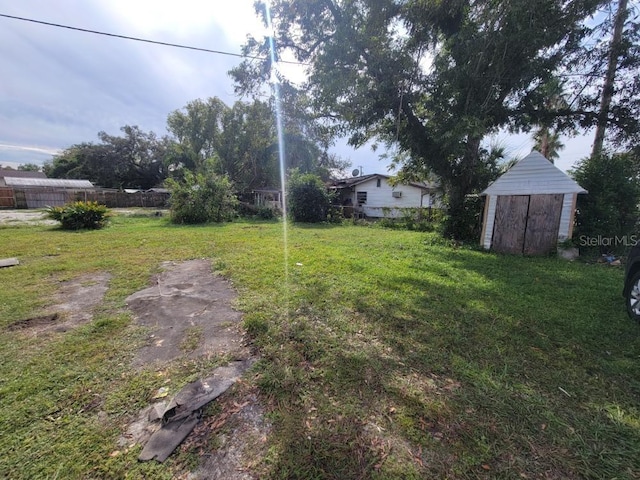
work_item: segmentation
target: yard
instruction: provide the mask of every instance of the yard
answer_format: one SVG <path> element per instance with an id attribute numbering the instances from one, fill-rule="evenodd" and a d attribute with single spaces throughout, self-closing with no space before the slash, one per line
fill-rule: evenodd
<path id="1" fill-rule="evenodd" d="M 281 222 L 239 222 L 203 227 L 172 226 L 164 217 L 142 216 L 116 217 L 105 230 L 77 233 L 63 232 L 50 225 L 0 225 L 0 258 L 19 257 L 21 266 L 0 269 L 0 478 L 185 478 L 203 457 L 219 448 L 233 431 L 213 428 L 179 450 L 163 464 L 137 462 L 141 445 L 119 447 L 116 441 L 133 417 L 149 403 L 160 385 L 174 392 L 226 359 L 180 360 L 161 370 L 132 370 L 129 362 L 145 337 L 124 306 L 124 298 L 149 284 L 161 261 L 206 258 L 238 289 L 237 308 L 244 312 L 244 325 L 260 358 L 242 382 L 205 410 L 204 420 L 221 417 L 224 407 L 239 402 L 248 389 L 256 392 L 271 428 L 261 447 L 243 459 L 246 470 L 257 478 L 541 478 L 640 478 L 640 327 L 626 318 L 621 294 L 623 270 L 598 264 L 570 263 L 551 258 L 502 256 L 447 244 L 432 234 L 359 226 L 289 226 L 285 243 Z M 10 326 L 43 313 L 63 280 L 110 274 L 108 289 L 90 324 L 58 333 L 38 336 Z"/>

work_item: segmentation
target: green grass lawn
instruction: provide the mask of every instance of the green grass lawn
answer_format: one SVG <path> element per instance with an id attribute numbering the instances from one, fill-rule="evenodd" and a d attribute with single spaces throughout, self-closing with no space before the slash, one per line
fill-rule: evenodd
<path id="1" fill-rule="evenodd" d="M 640 326 L 627 319 L 621 296 L 622 272 L 619 268 L 541 258 L 510 257 L 450 246 L 431 234 L 358 226 L 289 226 L 286 256 L 281 224 L 240 222 L 204 227 L 178 227 L 156 217 L 115 218 L 107 229 L 89 232 L 64 232 L 48 226 L 0 226 L 0 258 L 19 257 L 21 266 L 0 269 L 0 478 L 175 478 L 194 467 L 197 452 L 179 451 L 163 464 L 137 462 L 140 446 L 122 449 L 115 442 L 133 416 L 150 401 L 159 384 L 158 371 L 133 371 L 128 364 L 144 337 L 123 307 L 126 296 L 146 286 L 162 261 L 207 258 L 232 281 L 239 293 L 238 304 L 261 358 L 247 379 L 258 387 L 272 426 L 265 457 L 255 471 L 260 478 L 551 478 L 640 478 Z M 32 336 L 5 328 L 10 324 L 40 314 L 61 281 L 99 270 L 112 274 L 109 290 L 92 323 L 74 330 L 49 336 Z M 179 361 L 162 372 L 172 393 L 214 366 L 214 362 Z"/>

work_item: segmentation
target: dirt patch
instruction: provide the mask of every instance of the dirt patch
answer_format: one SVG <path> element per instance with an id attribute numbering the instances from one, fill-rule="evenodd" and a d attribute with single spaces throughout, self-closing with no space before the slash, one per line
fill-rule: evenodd
<path id="1" fill-rule="evenodd" d="M 22 225 L 26 224 L 35 225 L 53 225 L 58 224 L 58 221 L 47 219 L 46 215 L 47 214 L 41 211 L 27 210 L 0 210 L 0 225 Z"/>
<path id="2" fill-rule="evenodd" d="M 244 345 L 240 323 L 242 319 L 241 313 L 233 309 L 232 304 L 236 294 L 229 284 L 222 276 L 212 273 L 210 260 L 193 260 L 181 263 L 166 262 L 162 265 L 165 270 L 155 278 L 153 286 L 129 296 L 126 300 L 127 305 L 134 313 L 138 324 L 151 328 L 147 345 L 141 348 L 134 361 L 134 366 L 139 368 L 153 364 L 165 364 L 184 356 L 191 358 L 228 354 L 238 359 L 248 359 L 251 353 Z"/>
<path id="3" fill-rule="evenodd" d="M 250 348 L 245 344 L 241 327 L 242 315 L 231 307 L 236 294 L 227 280 L 211 271 L 210 260 L 193 260 L 182 263 L 168 262 L 162 264 L 164 271 L 155 277 L 153 286 L 132 295 L 126 300 L 138 323 L 149 328 L 148 342 L 139 351 L 133 362 L 136 368 L 161 367 L 185 356 L 192 358 L 226 355 L 249 366 L 252 360 Z M 201 452 L 201 466 L 194 472 L 187 475 L 194 480 L 209 479 L 245 480 L 255 478 L 250 471 L 255 471 L 264 453 L 270 426 L 266 419 L 255 388 L 239 380 L 233 389 L 216 400 L 218 414 L 203 419 L 181 447 Z M 41 315 L 16 322 L 5 328 L 30 335 L 63 332 L 91 321 L 97 306 L 103 301 L 111 276 L 105 272 L 95 272 L 61 283 L 52 303 Z M 136 444 L 144 444 L 159 426 L 148 420 L 161 409 L 162 402 L 144 409 L 134 420 L 120 439 L 119 447 L 127 449 Z M 82 411 L 100 409 L 101 399 L 97 396 Z M 98 417 L 107 415 L 98 411 Z"/>
<path id="4" fill-rule="evenodd" d="M 56 313 L 48 315 L 44 315 L 21 320 L 7 326 L 7 330 L 13 331 L 34 328 L 50 326 L 58 321 L 59 317 L 60 316 Z"/>
<path id="5" fill-rule="evenodd" d="M 135 368 L 160 367 L 180 358 L 192 358 L 227 355 L 239 361 L 251 361 L 251 351 L 245 343 L 241 326 L 242 315 L 231 306 L 237 295 L 226 279 L 212 271 L 210 260 L 193 260 L 180 263 L 168 262 L 161 264 L 164 270 L 154 278 L 152 286 L 128 297 L 125 302 L 134 314 L 137 323 L 149 328 L 148 342 L 140 349 L 133 362 Z M 254 478 L 250 472 L 261 456 L 257 454 L 265 444 L 270 425 L 264 419 L 263 410 L 255 391 L 249 391 L 241 379 L 230 393 L 224 394 L 215 401 L 220 414 L 201 420 L 179 449 L 197 449 L 201 454 L 201 466 L 187 478 L 194 479 L 216 479 L 245 480 Z M 134 444 L 143 444 L 159 428 L 152 420 L 162 408 L 162 401 L 143 410 L 129 427 L 119 442 L 119 447 L 129 447 Z"/>
<path id="6" fill-rule="evenodd" d="M 100 304 L 108 288 L 108 284 L 111 277 L 107 272 L 99 272 L 81 276 L 72 280 L 60 282 L 60 287 L 54 298 L 54 304 L 47 308 L 45 313 L 39 316 L 18 321 L 8 326 L 6 329 L 20 331 L 32 335 L 38 335 L 53 332 L 64 332 L 91 321 L 96 307 Z"/>
<path id="7" fill-rule="evenodd" d="M 255 388 L 241 381 L 236 386 L 234 395 L 225 397 L 220 403 L 220 413 L 204 420 L 192 433 L 183 446 L 183 450 L 198 450 L 201 460 L 200 467 L 187 478 L 191 480 L 228 479 L 239 480 L 251 480 L 256 478 L 252 472 L 258 471 L 262 459 L 266 453 L 267 437 L 271 429 L 271 424 L 265 419 L 264 410 L 258 398 L 258 393 Z M 210 440 L 213 436 L 218 444 L 211 446 Z"/>

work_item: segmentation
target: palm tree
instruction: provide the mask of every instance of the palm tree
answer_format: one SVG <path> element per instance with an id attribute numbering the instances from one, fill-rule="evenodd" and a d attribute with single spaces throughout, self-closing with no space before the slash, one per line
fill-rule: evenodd
<path id="1" fill-rule="evenodd" d="M 560 140 L 560 136 L 558 132 L 543 126 L 538 129 L 533 135 L 534 145 L 534 149 L 537 150 L 552 163 L 559 158 L 559 151 L 563 149 L 565 146 Z"/>

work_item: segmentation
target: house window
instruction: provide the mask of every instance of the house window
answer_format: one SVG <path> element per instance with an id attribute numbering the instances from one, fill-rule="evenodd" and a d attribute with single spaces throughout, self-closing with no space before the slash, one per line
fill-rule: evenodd
<path id="1" fill-rule="evenodd" d="M 358 205 L 361 205 L 366 204 L 367 198 L 367 192 L 357 192 L 356 195 Z"/>
<path id="2" fill-rule="evenodd" d="M 376 185 L 379 189 L 381 186 L 381 180 L 382 179 L 378 178 L 376 184 Z"/>

